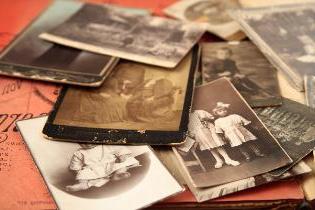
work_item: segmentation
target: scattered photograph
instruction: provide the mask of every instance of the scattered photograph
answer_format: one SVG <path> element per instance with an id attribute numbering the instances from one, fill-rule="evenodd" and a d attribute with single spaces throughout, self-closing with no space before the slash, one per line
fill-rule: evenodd
<path id="1" fill-rule="evenodd" d="M 187 171 L 194 187 L 209 187 L 223 184 L 247 178 L 271 171 L 278 168 L 293 162 L 277 141 L 266 128 L 259 119 L 254 112 L 237 91 L 228 79 L 222 78 L 204 85 L 196 87 L 194 93 L 192 109 L 189 120 L 188 131 L 188 136 L 185 143 L 174 148 L 175 153 L 183 166 Z"/>
<path id="2" fill-rule="evenodd" d="M 207 188 L 196 188 L 190 183 L 188 178 L 186 178 L 188 184 L 187 184 L 189 188 L 195 197 L 198 202 L 202 202 L 220 197 L 252 188 L 257 187 L 269 183 L 282 180 L 309 173 L 313 170 L 304 162 L 300 162 L 289 170 L 280 176 L 273 176 L 272 174 L 268 173 L 263 174 L 252 177 L 247 178 L 229 183 Z"/>
<path id="3" fill-rule="evenodd" d="M 294 165 L 301 160 L 315 149 L 315 115 L 314 110 L 302 104 L 298 103 L 288 99 L 283 99 L 283 105 L 278 107 L 270 107 L 255 109 L 255 111 L 258 116 L 263 122 L 277 140 L 293 161 L 292 163 L 288 165 L 278 169 L 272 172 L 272 174 L 279 176 L 288 170 Z"/>
<path id="4" fill-rule="evenodd" d="M 54 110 L 49 119 L 44 133 L 50 137 L 58 139 L 66 139 L 91 142 L 92 140 L 98 142 L 106 142 L 107 139 L 111 141 L 107 143 L 136 143 L 141 144 L 145 143 L 158 144 L 180 143 L 184 141 L 186 136 L 187 126 L 192 97 L 194 75 L 197 61 L 191 52 L 174 70 L 170 71 L 166 69 L 127 61 L 121 61 L 115 68 L 113 72 L 101 87 L 96 89 L 77 88 L 73 87 L 63 89 Z"/>
<path id="5" fill-rule="evenodd" d="M 43 14 L 42 14 L 0 54 L 0 74 L 25 78 L 73 84 L 88 86 L 99 86 L 111 70 L 113 66 L 117 63 L 118 59 L 110 56 L 101 55 L 63 46 L 50 43 L 39 38 L 38 35 L 55 27 L 67 19 L 81 7 L 83 3 L 67 1 L 54 2 Z"/>
<path id="6" fill-rule="evenodd" d="M 277 71 L 269 62 L 254 44 L 248 41 L 241 42 L 233 42 L 225 43 L 221 42 L 213 43 L 202 43 L 202 75 L 203 83 L 205 83 L 224 77 L 228 78 L 249 104 L 252 107 L 276 106 L 281 104 L 281 96 L 277 76 Z"/>
<path id="7" fill-rule="evenodd" d="M 41 132 L 48 117 L 41 117 L 17 122 L 17 125 L 32 155 L 34 160 L 42 175 L 59 209 L 70 209 L 74 208 L 78 210 L 95 209 L 111 209 L 120 210 L 139 209 L 145 207 L 182 191 L 182 187 L 167 170 L 155 155 L 149 146 L 121 146 L 94 144 L 81 144 L 51 141 L 45 140 Z M 155 178 L 158 182 L 152 183 Z"/>
<path id="8" fill-rule="evenodd" d="M 154 147 L 155 153 L 167 168 L 175 177 L 182 185 L 187 185 L 195 197 L 198 202 L 202 202 L 213 199 L 217 198 L 237 192 L 255 187 L 272 182 L 281 180 L 304 174 L 311 172 L 311 169 L 305 162 L 301 161 L 289 170 L 283 174 L 279 176 L 275 176 L 270 173 L 266 173 L 243 179 L 224 184 L 211 187 L 200 188 L 194 187 L 186 169 L 179 163 L 177 158 L 175 154 L 171 148 L 158 147 Z"/>
<path id="9" fill-rule="evenodd" d="M 46 33 L 42 33 L 40 37 L 46 40 L 60 44 L 93 52 L 122 58 L 138 62 L 170 68 L 174 68 L 185 56 L 197 42 L 204 33 L 204 27 L 197 25 L 168 19 L 164 18 L 132 14 L 118 10 L 113 7 L 105 5 L 85 4 L 73 16 L 63 23 Z"/>
<path id="10" fill-rule="evenodd" d="M 233 39 L 237 33 L 240 33 L 240 28 L 239 24 L 230 17 L 228 13 L 228 9 L 234 9 L 239 8 L 238 0 L 181 0 L 183 1 L 178 1 L 168 7 L 164 9 L 164 13 L 169 16 L 181 20 L 200 23 L 205 24 L 207 31 L 216 35 L 224 39 L 229 40 Z M 239 36 L 239 40 L 245 37 L 243 36 Z"/>
<path id="11" fill-rule="evenodd" d="M 271 11 L 268 7 L 257 9 L 244 9 L 233 13 L 234 18 L 239 21 L 245 32 L 266 55 L 267 58 L 279 68 L 288 77 L 290 84 L 298 90 L 303 91 L 304 87 L 303 76 L 307 74 L 310 75 L 314 75 L 315 51 L 315 42 L 314 38 L 315 28 L 315 4 L 309 4 L 274 6 Z"/>
<path id="12" fill-rule="evenodd" d="M 315 76 L 307 75 L 304 76 L 305 86 L 305 97 L 306 105 L 312 108 L 315 108 Z"/>

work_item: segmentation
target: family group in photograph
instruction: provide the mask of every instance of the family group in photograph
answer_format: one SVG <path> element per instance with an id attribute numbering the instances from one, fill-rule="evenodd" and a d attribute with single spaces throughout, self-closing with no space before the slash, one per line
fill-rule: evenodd
<path id="1" fill-rule="evenodd" d="M 195 110 L 190 114 L 189 131 L 189 137 L 195 140 L 195 143 L 199 145 L 199 149 L 202 151 L 208 150 L 215 160 L 214 168 L 221 168 L 225 164 L 231 166 L 239 166 L 242 160 L 233 160 L 223 147 L 226 146 L 231 147 L 233 151 L 242 153 L 246 161 L 250 161 L 253 157 L 264 157 L 264 154 L 256 142 L 260 140 L 246 128 L 252 122 L 237 114 L 229 113 L 229 108 L 230 104 L 226 104 L 222 102 L 217 102 L 216 106 L 211 113 L 204 110 Z"/>

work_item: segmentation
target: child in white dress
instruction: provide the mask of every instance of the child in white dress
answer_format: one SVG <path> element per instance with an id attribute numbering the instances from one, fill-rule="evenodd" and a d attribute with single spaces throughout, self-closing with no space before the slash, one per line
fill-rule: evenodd
<path id="1" fill-rule="evenodd" d="M 67 186 L 65 190 L 73 192 L 77 191 L 86 190 L 92 187 L 100 187 L 104 185 L 112 179 L 114 180 L 118 180 L 130 177 L 130 173 L 128 171 L 129 168 L 139 166 L 139 162 L 133 157 L 131 151 L 127 147 L 123 146 L 115 146 L 91 144 L 80 144 L 81 148 L 76 151 L 73 155 L 70 164 L 69 169 L 75 173 L 76 178 L 75 178 L 77 182 L 75 184 Z"/>
<path id="2" fill-rule="evenodd" d="M 261 152 L 257 144 L 256 143 L 257 137 L 244 127 L 252 122 L 237 114 L 228 114 L 228 110 L 229 104 L 225 104 L 221 102 L 218 102 L 216 107 L 213 109 L 213 113 L 219 117 L 219 118 L 215 120 L 215 125 L 216 133 L 223 135 L 227 139 L 228 139 L 231 147 L 235 147 L 240 149 L 241 153 L 245 156 L 246 160 L 250 160 L 250 156 L 248 152 L 252 150 L 255 155 L 260 157 L 265 156 Z"/>
<path id="3" fill-rule="evenodd" d="M 221 168 L 224 162 L 228 165 L 236 166 L 240 164 L 239 162 L 231 159 L 222 146 L 226 143 L 221 139 L 221 137 L 216 134 L 214 125 L 211 121 L 215 118 L 211 114 L 206 111 L 202 110 L 194 110 L 190 115 L 189 123 L 188 127 L 189 131 L 189 134 L 191 138 L 195 139 L 198 144 L 201 151 L 209 150 L 215 159 L 216 161 L 214 168 Z M 224 161 L 220 158 L 223 157 Z"/>

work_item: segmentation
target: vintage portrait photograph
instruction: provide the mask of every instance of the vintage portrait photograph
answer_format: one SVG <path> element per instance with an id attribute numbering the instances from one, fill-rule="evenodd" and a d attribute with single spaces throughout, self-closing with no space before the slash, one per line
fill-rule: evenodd
<path id="1" fill-rule="evenodd" d="M 178 131 L 181 123 L 189 76 L 191 64 L 191 54 L 189 54 L 177 68 L 171 71 L 161 68 L 136 63 L 127 61 L 121 61 L 114 70 L 112 74 L 99 89 L 69 88 L 62 99 L 53 123 L 57 125 L 61 125 L 96 128 L 134 130 L 151 130 Z"/>
<path id="2" fill-rule="evenodd" d="M 244 42 L 214 43 L 204 43 L 202 46 L 202 75 L 203 83 L 205 83 L 224 77 L 228 78 L 245 99 L 249 103 L 251 107 L 255 107 L 274 106 L 281 105 L 281 98 L 276 69 L 269 62 L 254 44 L 248 41 L 242 41 Z"/>
<path id="3" fill-rule="evenodd" d="M 48 117 L 42 117 L 18 122 L 18 127 L 22 134 L 23 138 L 28 146 L 35 162 L 39 169 L 52 195 L 60 209 L 67 209 L 74 208 L 80 210 L 91 209 L 117 209 L 121 210 L 132 209 L 138 209 L 158 201 L 171 195 L 181 192 L 182 188 L 157 158 L 148 146 L 121 146 L 94 144 L 83 144 L 48 141 L 41 135 L 41 131 Z M 151 182 L 154 178 L 160 180 L 156 184 Z M 140 192 L 143 196 L 139 197 Z M 146 193 L 150 190 L 150 194 Z"/>
<path id="4" fill-rule="evenodd" d="M 89 83 L 98 82 L 102 81 L 102 77 L 119 58 L 87 52 L 51 43 L 38 38 L 39 34 L 52 28 L 60 24 L 79 9 L 82 4 L 77 2 L 63 2 L 55 2 L 41 15 L 11 44 L 0 54 L 0 74 L 19 75 L 23 77 L 41 79 L 46 80 L 50 79 L 57 82 L 70 83 L 79 83 L 83 85 L 89 85 Z M 93 81 L 91 77 L 100 77 L 97 81 Z M 59 18 L 54 18 L 56 14 Z"/>
<path id="5" fill-rule="evenodd" d="M 120 57 L 129 60 L 170 68 L 174 68 L 184 57 L 204 33 L 205 29 L 201 26 L 169 19 L 128 13 L 107 5 L 85 4 L 72 17 L 60 25 L 46 33 L 41 34 L 40 37 L 46 40 L 60 44 L 102 54 Z"/>
<path id="6" fill-rule="evenodd" d="M 255 109 L 255 111 L 259 117 L 278 141 L 284 150 L 286 151 L 293 161 L 292 163 L 287 166 L 278 169 L 272 172 L 272 174 L 277 175 L 281 175 L 306 156 L 310 153 L 315 149 L 315 115 L 314 110 L 302 104 L 293 101 L 288 99 L 284 99 L 282 106 L 278 107 L 271 107 Z"/>
<path id="7" fill-rule="evenodd" d="M 182 145 L 174 147 L 175 152 L 181 162 L 186 168 L 195 187 L 209 187 L 235 181 L 268 172 L 293 162 L 276 140 L 257 117 L 254 112 L 237 91 L 229 80 L 223 78 L 195 88 L 192 110 L 189 121 L 188 130 L 188 136 L 186 142 Z"/>
<path id="8" fill-rule="evenodd" d="M 224 39 L 228 39 L 228 37 L 240 31 L 240 27 L 229 15 L 227 11 L 230 9 L 234 9 L 239 8 L 239 4 L 237 0 L 184 0 L 182 1 L 178 1 L 168 7 L 164 9 L 164 13 L 172 17 L 183 20 L 207 24 L 207 29 L 210 33 L 214 33 Z"/>
<path id="9" fill-rule="evenodd" d="M 291 83 L 299 90 L 303 90 L 303 77 L 305 74 L 314 75 L 313 67 L 315 62 L 315 42 L 314 38 L 315 26 L 315 15 L 314 4 L 307 4 L 307 6 L 302 4 L 301 6 L 291 5 L 274 7 L 272 10 L 268 9 L 253 9 L 241 10 L 236 16 L 244 27 L 245 31 L 251 36 L 253 40 L 271 55 L 269 58 L 273 60 L 284 72 L 292 81 Z"/>

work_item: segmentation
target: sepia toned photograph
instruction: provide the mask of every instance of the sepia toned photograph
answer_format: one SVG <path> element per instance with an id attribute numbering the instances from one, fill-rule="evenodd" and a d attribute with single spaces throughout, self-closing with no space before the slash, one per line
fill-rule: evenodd
<path id="1" fill-rule="evenodd" d="M 58 139 L 68 139 L 82 141 L 92 141 L 89 136 L 78 135 L 78 132 L 85 133 L 92 136 L 93 141 L 104 141 L 108 139 L 113 143 L 147 143 L 158 144 L 179 143 L 184 141 L 186 132 L 192 93 L 196 61 L 191 52 L 174 70 L 170 71 L 166 69 L 127 61 L 121 61 L 115 68 L 113 72 L 101 87 L 96 89 L 76 88 L 65 88 L 61 94 L 44 132 L 45 135 Z M 94 138 L 94 136 L 99 134 L 104 136 Z M 64 129 L 60 130 L 59 126 L 64 126 Z M 114 133 L 119 133 L 122 135 L 111 135 Z M 120 142 L 121 138 L 125 140 Z"/>
<path id="2" fill-rule="evenodd" d="M 204 28 L 200 26 L 164 18 L 132 14 L 118 10 L 111 6 L 91 4 L 84 4 L 72 17 L 60 25 L 46 33 L 42 33 L 40 37 L 46 40 L 60 44 L 97 53 L 114 56 L 130 60 L 153 65 L 170 68 L 174 68 L 185 56 L 201 37 L 204 32 Z"/>
<path id="3" fill-rule="evenodd" d="M 40 80 L 45 80 L 63 83 L 77 84 L 87 86 L 99 86 L 103 81 L 113 65 L 117 63 L 118 59 L 110 56 L 101 55 L 63 46 L 50 43 L 39 38 L 38 35 L 43 32 L 51 29 L 60 24 L 79 9 L 83 3 L 58 1 L 54 3 L 42 14 L 15 40 L 0 54 L 0 74 Z M 56 14 L 59 18 L 54 18 Z"/>
<path id="4" fill-rule="evenodd" d="M 300 91 L 304 91 L 304 85 L 303 78 L 305 74 L 314 75 L 313 67 L 315 62 L 315 42 L 314 37 L 315 27 L 314 23 L 315 9 L 315 4 L 309 4 L 275 6 L 271 11 L 269 8 L 253 9 L 244 9 L 237 12 L 233 15 L 240 23 L 247 34 L 261 49 L 272 62 L 286 75 L 289 80 L 291 85 Z"/>
<path id="5" fill-rule="evenodd" d="M 315 76 L 307 75 L 304 76 L 305 88 L 305 99 L 307 106 L 312 107 L 310 108 L 315 108 Z"/>
<path id="6" fill-rule="evenodd" d="M 193 183 L 194 187 L 209 187 L 231 182 L 254 176 L 260 174 L 265 173 L 286 165 L 293 162 L 276 140 L 257 117 L 254 112 L 236 90 L 229 80 L 222 78 L 201 86 L 196 87 L 194 93 L 192 110 L 189 121 L 188 130 L 188 136 L 185 143 L 173 148 L 178 157 L 182 165 L 186 168 Z"/>
<path id="7" fill-rule="evenodd" d="M 234 42 L 226 43 L 219 42 L 215 43 L 203 43 L 202 48 L 202 77 L 203 83 L 205 83 L 224 77 L 228 78 L 249 104 L 252 107 L 276 106 L 281 104 L 281 97 L 277 75 L 277 71 L 269 62 L 254 44 L 248 41 L 238 42 L 239 43 Z"/>
<path id="8" fill-rule="evenodd" d="M 164 13 L 169 16 L 182 20 L 199 23 L 205 24 L 209 32 L 214 34 L 224 39 L 229 40 L 234 35 L 240 32 L 240 27 L 237 22 L 232 19 L 228 14 L 228 10 L 233 9 L 239 8 L 239 4 L 237 0 L 185 0 L 181 1 L 178 1 L 168 7 L 164 9 Z M 242 37 L 240 35 L 240 40 Z"/>
<path id="9" fill-rule="evenodd" d="M 264 123 L 273 135 L 278 141 L 284 150 L 286 151 L 293 161 L 292 163 L 287 166 L 277 169 L 271 173 L 278 176 L 282 174 L 292 167 L 294 165 L 305 157 L 315 149 L 315 117 L 314 110 L 302 104 L 293 101 L 288 99 L 284 99 L 282 106 L 278 107 L 271 107 L 254 109 L 258 116 Z"/>
<path id="10" fill-rule="evenodd" d="M 26 143 L 29 148 L 34 160 L 42 175 L 57 205 L 61 210 L 74 208 L 79 210 L 92 209 L 115 209 L 119 210 L 138 209 L 145 207 L 172 195 L 181 192 L 182 188 L 171 174 L 170 174 L 148 146 L 121 146 L 94 144 L 82 144 L 51 141 L 45 140 L 41 133 L 47 117 L 42 117 L 18 122 L 18 127 Z M 151 183 L 155 179 L 159 179 L 159 183 Z M 139 192 L 144 196 L 138 197 Z"/>

